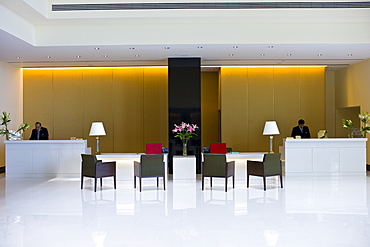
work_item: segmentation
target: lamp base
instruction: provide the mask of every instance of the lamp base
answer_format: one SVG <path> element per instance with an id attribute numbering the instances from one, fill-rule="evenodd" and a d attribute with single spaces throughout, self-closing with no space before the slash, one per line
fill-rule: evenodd
<path id="1" fill-rule="evenodd" d="M 95 155 L 100 155 L 101 153 L 100 154 L 100 149 L 99 144 L 100 146 L 99 137 L 100 136 L 96 136 L 96 150 Z"/>

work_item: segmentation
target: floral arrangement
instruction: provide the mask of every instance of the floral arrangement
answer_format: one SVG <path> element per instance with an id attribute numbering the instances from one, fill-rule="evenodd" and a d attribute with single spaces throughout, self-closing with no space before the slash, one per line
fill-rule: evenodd
<path id="1" fill-rule="evenodd" d="M 8 126 L 11 120 L 10 115 L 10 113 L 4 112 L 2 112 L 1 120 L 1 124 L 0 125 L 5 126 L 5 128 L 1 128 L 0 131 L 0 135 L 4 136 L 5 135 L 7 140 L 18 139 L 22 138 L 21 137 L 21 132 L 25 130 L 30 127 L 30 124 L 28 123 L 24 123 L 20 125 L 16 131 L 10 130 L 8 130 Z"/>
<path id="2" fill-rule="evenodd" d="M 370 116 L 368 112 L 362 112 L 359 116 L 361 123 L 361 128 L 360 130 L 362 137 L 366 138 L 366 134 L 370 132 Z M 351 129 L 353 132 L 355 128 L 352 120 L 348 119 L 342 119 L 342 123 L 344 128 Z"/>
<path id="3" fill-rule="evenodd" d="M 190 124 L 182 122 L 181 125 L 173 125 L 176 127 L 171 131 L 176 134 L 175 137 L 179 137 L 182 141 L 184 143 L 185 143 L 191 138 L 194 136 L 198 136 L 196 135 L 198 134 L 194 133 L 197 128 L 200 128 L 195 124 Z"/>

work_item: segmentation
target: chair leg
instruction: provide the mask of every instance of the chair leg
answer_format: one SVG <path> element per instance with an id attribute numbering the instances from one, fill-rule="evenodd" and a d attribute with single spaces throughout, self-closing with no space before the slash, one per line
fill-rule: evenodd
<path id="1" fill-rule="evenodd" d="M 234 175 L 232 176 L 233 188 L 235 188 L 235 176 Z"/>
<path id="2" fill-rule="evenodd" d="M 210 177 L 210 187 L 212 187 L 212 177 Z"/>
<path id="3" fill-rule="evenodd" d="M 247 173 L 247 188 L 249 188 L 249 175 Z"/>
<path id="4" fill-rule="evenodd" d="M 116 176 L 114 174 L 114 189 L 116 189 Z"/>
<path id="5" fill-rule="evenodd" d="M 142 178 L 140 176 L 139 181 L 140 193 L 142 190 Z"/>
<path id="6" fill-rule="evenodd" d="M 134 188 L 136 188 L 136 176 L 134 174 Z"/>
<path id="7" fill-rule="evenodd" d="M 165 181 L 165 177 L 163 177 L 163 184 L 164 190 L 166 190 Z"/>
<path id="8" fill-rule="evenodd" d="M 283 188 L 283 179 L 281 174 L 280 176 L 280 180 L 281 188 Z"/>
<path id="9" fill-rule="evenodd" d="M 159 186 L 159 177 L 157 177 L 157 189 Z"/>
<path id="10" fill-rule="evenodd" d="M 100 179 L 100 185 L 102 189 L 102 176 Z"/>
<path id="11" fill-rule="evenodd" d="M 81 189 L 83 189 L 83 184 L 84 176 L 82 174 L 81 179 Z"/>
<path id="12" fill-rule="evenodd" d="M 227 191 L 228 177 L 225 177 L 225 192 L 227 192 Z"/>
<path id="13" fill-rule="evenodd" d="M 266 190 L 266 177 L 264 176 L 263 178 L 264 190 L 265 192 Z"/>
<path id="14" fill-rule="evenodd" d="M 202 192 L 204 189 L 204 176 L 202 174 Z"/>
<path id="15" fill-rule="evenodd" d="M 95 176 L 94 181 L 94 192 L 96 192 L 97 183 L 97 179 Z"/>

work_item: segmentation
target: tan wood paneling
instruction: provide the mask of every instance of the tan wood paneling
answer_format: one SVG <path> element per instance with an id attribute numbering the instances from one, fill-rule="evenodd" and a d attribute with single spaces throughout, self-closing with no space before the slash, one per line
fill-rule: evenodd
<path id="1" fill-rule="evenodd" d="M 262 135 L 265 122 L 270 120 L 274 120 L 274 91 L 273 72 L 273 68 L 250 67 L 248 70 L 248 109 L 249 115 L 248 122 L 249 134 L 248 138 L 249 144 L 249 151 L 269 151 L 269 137 Z"/>
<path id="2" fill-rule="evenodd" d="M 84 93 L 83 102 L 83 116 L 84 136 L 88 141 L 88 145 L 93 148 L 93 152 L 95 152 L 95 137 L 89 137 L 89 134 L 92 122 L 103 122 L 107 136 L 100 137 L 100 152 L 111 152 L 113 149 L 114 138 L 113 103 L 113 92 L 112 69 L 83 69 L 83 89 Z"/>
<path id="3" fill-rule="evenodd" d="M 82 75 L 82 69 L 53 69 L 53 88 L 54 96 L 53 100 L 54 118 L 54 138 L 58 140 L 66 139 L 70 139 L 70 137 L 74 137 L 83 138 L 83 98 Z"/>
<path id="4" fill-rule="evenodd" d="M 144 100 L 143 104 L 144 122 L 144 143 L 162 143 L 162 147 L 168 147 L 168 78 L 168 71 L 166 67 L 161 68 L 144 68 Z"/>
<path id="5" fill-rule="evenodd" d="M 325 103 L 325 71 L 324 67 L 303 67 L 299 70 L 301 71 L 300 82 L 300 117 L 306 121 L 306 125 L 309 126 L 312 137 L 317 137 L 317 131 L 321 129 L 325 129 L 326 118 Z"/>
<path id="6" fill-rule="evenodd" d="M 280 68 L 276 67 L 274 71 L 274 120 L 276 120 L 279 128 L 280 134 L 274 137 L 274 152 L 278 152 L 278 148 L 283 145 L 283 138 L 290 136 L 292 128 L 297 125 L 297 122 L 299 118 L 300 108 L 299 82 L 300 74 L 300 67 L 292 67 L 288 68 L 284 67 Z"/>
<path id="7" fill-rule="evenodd" d="M 24 112 L 24 122 L 29 122 L 31 126 L 24 134 L 24 139 L 30 139 L 31 131 L 34 127 L 34 123 L 37 121 L 41 122 L 43 126 L 48 128 L 49 134 L 49 139 L 54 139 L 53 118 L 54 113 L 53 108 L 53 94 L 52 73 L 52 69 L 31 69 L 27 70 L 24 70 L 23 75 L 24 79 L 23 80 L 24 100 L 23 104 Z"/>
<path id="8" fill-rule="evenodd" d="M 235 151 L 248 151 L 248 104 L 247 97 L 248 93 L 247 80 L 247 68 L 240 67 L 236 68 L 223 67 L 220 72 L 221 82 L 221 142 L 224 142 Z"/>
<path id="9" fill-rule="evenodd" d="M 201 133 L 202 147 L 209 147 L 210 143 L 215 143 L 220 142 L 221 138 L 220 133 L 221 132 L 220 127 L 219 110 L 218 112 L 219 104 L 218 105 L 219 93 L 218 78 L 219 72 L 202 72 L 201 75 L 201 123 L 202 128 Z"/>
<path id="10" fill-rule="evenodd" d="M 118 69 L 113 69 L 114 95 L 114 130 L 115 135 L 114 144 L 114 152 L 123 153 L 143 152 L 143 109 L 143 68 L 120 68 Z"/>

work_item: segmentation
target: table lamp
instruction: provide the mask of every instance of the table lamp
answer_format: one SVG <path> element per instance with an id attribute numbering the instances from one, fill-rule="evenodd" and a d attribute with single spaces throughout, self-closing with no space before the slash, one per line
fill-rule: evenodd
<path id="1" fill-rule="evenodd" d="M 95 154 L 100 154 L 99 139 L 100 136 L 105 136 L 106 134 L 103 123 L 101 122 L 93 122 L 91 126 L 90 132 L 89 136 L 96 136 L 96 150 Z"/>
<path id="2" fill-rule="evenodd" d="M 277 135 L 280 134 L 276 121 L 266 121 L 265 124 L 263 132 L 263 135 L 269 135 L 270 137 L 270 149 L 269 153 L 274 153 L 272 149 L 272 147 L 273 135 Z"/>

